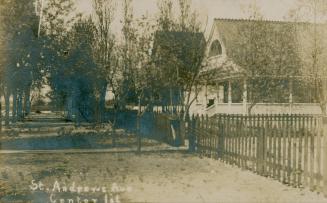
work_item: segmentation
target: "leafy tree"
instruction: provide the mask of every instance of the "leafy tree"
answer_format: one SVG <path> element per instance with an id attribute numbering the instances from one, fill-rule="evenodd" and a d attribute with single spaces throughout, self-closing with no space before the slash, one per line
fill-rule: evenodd
<path id="1" fill-rule="evenodd" d="M 75 23 L 67 34 L 66 47 L 68 51 L 61 56 L 59 63 L 50 64 L 56 66 L 50 70 L 50 82 L 53 92 L 53 102 L 62 102 L 63 107 L 67 113 L 67 119 L 74 119 L 78 123 L 83 120 L 89 122 L 93 122 L 97 114 L 95 107 L 97 107 L 96 99 L 96 93 L 99 88 L 101 75 L 94 61 L 93 53 L 93 49 L 95 41 L 95 27 L 91 18 L 87 19 L 79 18 Z"/>
<path id="2" fill-rule="evenodd" d="M 73 113 L 74 113 L 78 122 L 81 120 L 85 120 L 89 122 L 96 120 L 98 103 L 97 102 L 97 91 L 102 84 L 101 83 L 102 76 L 97 67 L 94 61 L 93 54 L 93 49 L 95 34 L 94 36 L 95 26 L 90 18 L 86 20 L 84 19 L 79 19 L 74 25 L 72 29 L 69 33 L 71 37 L 70 47 L 70 51 L 67 57 L 67 61 L 66 65 L 68 70 L 64 73 L 67 78 L 66 80 L 70 83 L 67 90 L 67 94 L 71 100 Z"/>
<path id="3" fill-rule="evenodd" d="M 10 103 L 9 98 L 12 93 L 13 97 L 13 110 L 12 108 L 13 121 L 16 120 L 17 115 L 19 119 L 24 116 L 24 112 L 29 114 L 30 104 L 30 90 L 40 79 L 37 64 L 39 57 L 40 50 L 39 49 L 39 43 L 37 39 L 37 27 L 38 21 L 36 13 L 34 11 L 34 6 L 32 1 L 8 1 L 4 0 L 2 3 L 2 25 L 1 23 L 2 37 L 4 47 L 2 55 L 5 60 L 2 60 L 3 72 L 2 89 L 5 97 L 6 109 L 6 125 L 9 125 L 9 119 Z"/>
<path id="4" fill-rule="evenodd" d="M 41 32 L 42 48 L 42 64 L 45 69 L 46 80 L 51 88 L 51 91 L 48 95 L 50 98 L 54 107 L 58 109 L 63 109 L 67 112 L 66 116 L 70 119 L 72 117 L 71 98 L 68 91 L 70 86 L 69 87 L 71 81 L 65 79 L 65 72 L 69 72 L 68 56 L 70 52 L 70 49 L 71 41 L 68 35 L 69 31 L 76 19 L 74 3 L 72 0 L 67 1 L 65 0 L 56 0 L 50 1 L 43 7 L 43 9 Z"/>

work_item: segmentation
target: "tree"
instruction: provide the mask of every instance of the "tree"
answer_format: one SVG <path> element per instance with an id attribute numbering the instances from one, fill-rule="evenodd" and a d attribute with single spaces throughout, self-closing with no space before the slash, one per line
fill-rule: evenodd
<path id="1" fill-rule="evenodd" d="M 206 43 L 203 34 L 206 27 L 202 29 L 197 12 L 191 10 L 191 1 L 187 0 L 179 0 L 178 3 L 180 12 L 176 20 L 172 14 L 173 4 L 171 0 L 159 1 L 159 16 L 157 22 L 159 35 L 163 35 L 159 40 L 158 44 L 167 44 L 164 52 L 160 46 L 160 54 L 161 61 L 168 61 L 168 63 L 160 64 L 164 66 L 162 74 L 163 74 L 162 79 L 169 82 L 163 85 L 170 87 L 170 104 L 172 105 L 172 92 L 173 87 L 177 87 L 179 92 L 180 103 L 184 108 L 184 113 L 182 117 L 185 119 L 189 112 L 189 108 L 195 100 L 197 95 L 192 96 L 192 88 L 197 87 L 199 73 L 201 68 L 202 62 L 205 55 L 205 49 Z"/>
<path id="2" fill-rule="evenodd" d="M 102 88 L 101 80 L 103 77 L 95 62 L 94 55 L 95 36 L 96 28 L 91 18 L 86 19 L 80 18 L 76 20 L 76 21 L 72 27 L 67 33 L 66 47 L 68 51 L 61 56 L 59 63 L 51 65 L 56 65 L 55 68 L 51 68 L 50 82 L 53 92 L 54 97 L 52 97 L 54 102 L 62 102 L 63 107 L 67 113 L 67 118 L 76 121 L 78 125 L 82 121 L 92 122 L 97 120 L 97 111 L 98 103 L 96 98 L 98 90 Z"/>
<path id="3" fill-rule="evenodd" d="M 3 32 L 4 48 L 5 52 L 3 53 L 5 60 L 2 61 L 3 68 L 3 79 L 2 88 L 5 98 L 6 107 L 5 124 L 9 126 L 9 119 L 10 103 L 9 98 L 12 93 L 13 97 L 13 106 L 12 113 L 13 121 L 15 122 L 17 116 L 20 120 L 24 115 L 25 113 L 29 113 L 30 105 L 30 90 L 33 85 L 37 83 L 39 79 L 38 75 L 39 75 L 38 69 L 36 68 L 39 57 L 40 50 L 39 49 L 39 43 L 37 39 L 37 27 L 38 21 L 36 13 L 34 11 L 34 6 L 31 1 L 21 2 L 23 1 L 3 1 L 2 23 L 1 25 Z"/>
<path id="4" fill-rule="evenodd" d="M 4 82 L 3 84 L 4 79 L 4 75 L 5 57 L 5 50 L 4 52 L 5 46 L 3 46 L 5 41 L 5 34 L 4 29 L 1 25 L 0 27 L 0 100 L 1 100 L 1 98 L 4 93 Z M 2 102 L 0 101 L 0 132 L 2 129 Z M 0 7 L 0 12 L 2 13 L 4 9 L 5 9 L 3 4 L 1 4 Z M 3 22 L 3 16 L 0 16 L 0 22 Z"/>
<path id="5" fill-rule="evenodd" d="M 64 72 L 69 70 L 67 60 L 69 53 L 70 42 L 68 34 L 70 29 L 73 25 L 77 18 L 73 1 L 60 0 L 48 1 L 43 10 L 43 16 L 41 29 L 42 51 L 42 61 L 46 77 L 47 80 L 51 89 L 49 96 L 55 108 L 59 109 L 62 108 L 67 112 L 66 116 L 70 119 L 72 118 L 71 96 L 68 91 L 71 80 L 66 80 Z"/>
<path id="6" fill-rule="evenodd" d="M 159 30 L 164 31 L 172 31 L 175 27 L 176 25 L 174 20 L 173 11 L 173 2 L 170 0 L 159 0 L 157 4 L 159 9 L 159 15 L 157 21 L 157 25 Z"/>
<path id="7" fill-rule="evenodd" d="M 327 33 L 326 23 L 327 21 L 327 6 L 326 1 L 322 0 L 298 0 L 296 7 L 290 11 L 290 15 L 289 17 L 292 21 L 297 22 L 301 21 L 303 22 L 307 22 L 305 26 L 306 32 L 304 32 L 302 36 L 302 40 L 309 43 L 302 43 L 308 51 L 302 56 L 304 59 L 303 63 L 301 64 L 303 73 L 309 76 L 305 82 L 309 84 L 314 90 L 314 98 L 315 102 L 319 103 L 321 108 L 322 113 L 325 115 L 327 114 L 327 79 L 321 76 L 325 75 L 327 71 L 326 65 L 327 61 L 326 59 L 327 55 L 327 41 L 325 37 Z"/>
<path id="8" fill-rule="evenodd" d="M 122 30 L 123 40 L 120 51 L 121 55 L 121 68 L 120 68 L 122 76 L 118 96 L 119 94 L 119 108 L 124 109 L 128 100 L 131 100 L 135 95 L 135 88 L 134 83 L 133 70 L 135 70 L 136 63 L 135 59 L 136 43 L 135 44 L 136 38 L 136 29 L 133 24 L 134 23 L 134 19 L 132 5 L 132 0 L 123 0 L 123 26 Z"/>
<path id="9" fill-rule="evenodd" d="M 64 73 L 67 78 L 66 79 L 69 83 L 67 90 L 67 94 L 71 100 L 73 114 L 76 116 L 77 124 L 82 120 L 89 122 L 97 121 L 98 100 L 97 98 L 98 90 L 102 88 L 101 84 L 102 76 L 94 60 L 93 49 L 95 42 L 95 27 L 91 18 L 87 19 L 79 19 L 73 26 L 68 35 L 70 35 L 70 51 L 67 56 L 66 69 L 67 69 Z"/>
<path id="10" fill-rule="evenodd" d="M 105 97 L 107 90 L 108 83 L 112 91 L 116 96 L 117 92 L 117 79 L 118 75 L 117 64 L 117 56 L 115 52 L 116 45 L 116 41 L 115 36 L 112 31 L 112 24 L 114 20 L 115 6 L 112 0 L 93 0 L 93 7 L 95 11 L 95 25 L 96 29 L 95 36 L 96 34 L 95 40 L 96 39 L 95 45 L 94 56 L 98 66 L 99 75 L 105 77 L 98 80 L 102 83 L 96 97 L 97 99 L 99 96 L 97 115 L 98 120 L 101 121 L 103 116 L 103 112 L 105 109 Z"/>
<path id="11" fill-rule="evenodd" d="M 136 92 L 138 96 L 138 104 L 147 106 L 147 111 L 153 111 L 153 106 L 158 103 L 159 92 L 162 86 L 159 75 L 159 67 L 156 67 L 153 56 L 153 45 L 154 39 L 155 25 L 150 22 L 150 18 L 147 16 L 141 16 L 143 17 L 137 20 L 137 24 L 138 32 L 136 32 L 136 47 L 137 51 L 136 60 L 136 64 L 137 64 L 135 72 L 136 77 L 135 82 L 135 86 Z"/>
<path id="12" fill-rule="evenodd" d="M 274 22 L 264 21 L 259 8 L 255 5 L 250 5 L 249 10 L 249 20 L 238 27 L 236 34 L 238 40 L 231 45 L 233 52 L 229 54 L 233 61 L 243 69 L 248 84 L 247 89 L 249 93 L 249 100 L 248 113 L 250 114 L 253 107 L 259 102 L 288 102 L 289 91 L 284 91 L 290 88 L 292 76 L 297 76 L 299 73 L 299 68 L 300 60 L 298 52 L 297 33 L 296 26 L 290 23 Z"/>

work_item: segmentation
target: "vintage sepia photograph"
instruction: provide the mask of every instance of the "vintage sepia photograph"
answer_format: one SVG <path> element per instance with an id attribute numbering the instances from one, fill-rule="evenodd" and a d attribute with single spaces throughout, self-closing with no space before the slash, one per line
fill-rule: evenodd
<path id="1" fill-rule="evenodd" d="M 327 0 L 0 0 L 0 203 L 294 203 L 327 203 Z"/>

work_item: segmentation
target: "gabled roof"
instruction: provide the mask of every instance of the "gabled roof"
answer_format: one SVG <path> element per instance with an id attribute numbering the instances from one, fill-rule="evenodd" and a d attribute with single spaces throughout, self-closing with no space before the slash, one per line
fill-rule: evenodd
<path id="1" fill-rule="evenodd" d="M 237 65 L 241 66 L 239 69 L 239 73 L 235 68 L 230 68 L 230 73 L 226 73 L 226 67 L 218 65 L 221 68 L 216 68 L 216 71 L 221 72 L 230 76 L 234 74 L 238 74 L 242 71 L 242 64 L 244 64 L 245 57 L 240 56 L 241 54 L 245 56 L 250 53 L 241 53 L 239 45 L 243 42 L 246 35 L 245 29 L 255 24 L 261 24 L 270 29 L 273 40 L 276 33 L 281 33 L 288 29 L 295 30 L 294 35 L 291 40 L 294 42 L 296 49 L 294 57 L 290 58 L 290 62 L 296 58 L 300 58 L 299 66 L 301 66 L 301 70 L 299 74 L 310 74 L 310 67 L 312 67 L 313 39 L 314 33 L 317 33 L 319 40 L 318 44 L 320 56 L 319 58 L 318 65 L 321 71 L 327 71 L 327 37 L 327 28 L 326 24 L 319 24 L 315 25 L 311 23 L 301 22 L 288 22 L 282 21 L 260 20 L 234 19 L 223 19 L 215 19 L 208 41 L 211 42 L 215 40 L 216 35 L 214 35 L 215 31 L 219 33 L 219 39 L 225 48 L 227 59 L 233 61 Z M 274 46 L 283 47 L 285 42 L 282 40 L 280 41 L 275 41 Z M 280 38 L 286 40 L 287 34 L 285 36 Z M 270 62 L 274 64 L 274 61 Z"/>

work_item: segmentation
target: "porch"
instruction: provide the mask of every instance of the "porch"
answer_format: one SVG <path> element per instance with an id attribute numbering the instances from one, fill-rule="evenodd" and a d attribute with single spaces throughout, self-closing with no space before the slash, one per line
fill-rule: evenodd
<path id="1" fill-rule="evenodd" d="M 321 110 L 320 105 L 316 103 L 291 103 L 293 104 L 285 103 L 257 103 L 252 110 L 252 114 L 313 114 L 318 115 L 322 113 Z M 203 108 L 201 113 L 201 109 L 197 114 L 204 114 L 210 117 L 216 114 L 247 114 L 247 110 L 250 105 L 248 103 L 244 105 L 243 103 L 230 103 L 232 104 L 224 103 L 217 103 L 207 108 Z"/>
<path id="2" fill-rule="evenodd" d="M 292 77 L 287 76 L 283 77 L 277 77 L 265 76 L 268 78 L 258 77 L 247 77 L 238 75 L 233 77 L 219 79 L 206 77 L 202 78 L 202 86 L 196 91 L 199 91 L 195 103 L 190 109 L 191 114 L 202 114 L 210 116 L 217 114 L 239 114 L 246 115 L 250 113 L 255 114 L 322 114 L 321 106 L 314 96 L 314 88 L 311 83 L 304 81 L 308 79 L 302 76 Z M 271 82 L 275 85 L 265 85 L 266 89 L 260 89 L 260 85 L 256 85 L 263 82 L 267 83 Z M 260 99 L 257 98 L 259 94 Z"/>

